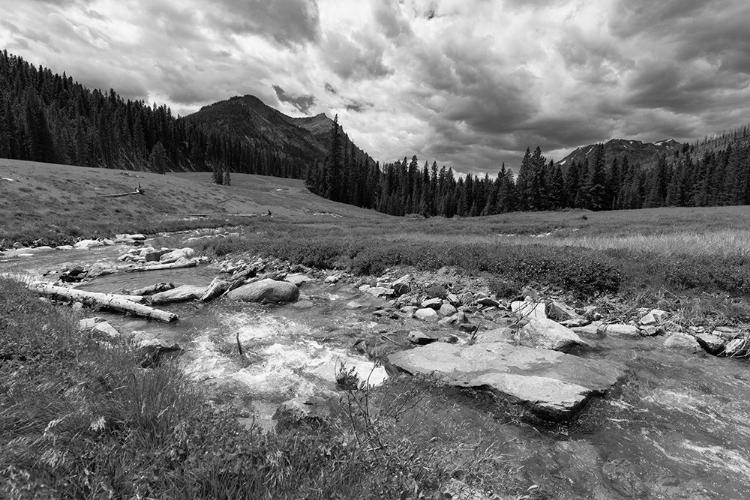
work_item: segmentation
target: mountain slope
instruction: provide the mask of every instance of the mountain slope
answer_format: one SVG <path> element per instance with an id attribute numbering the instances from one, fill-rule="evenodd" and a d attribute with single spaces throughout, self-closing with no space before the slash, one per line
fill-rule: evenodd
<path id="1" fill-rule="evenodd" d="M 630 164 L 640 163 L 644 166 L 655 162 L 658 157 L 663 154 L 670 156 L 683 145 L 672 139 L 660 141 L 653 143 L 645 143 L 635 140 L 613 139 L 604 143 L 605 157 L 605 164 L 609 165 L 615 157 L 620 163 L 626 155 Z M 573 161 L 582 162 L 590 156 L 593 152 L 595 145 L 587 145 L 576 149 L 557 163 L 563 167 L 569 166 Z"/>
<path id="2" fill-rule="evenodd" d="M 308 163 L 322 162 L 328 152 L 331 128 L 334 122 L 323 113 L 310 117 L 295 118 L 290 117 L 267 105 L 255 96 L 247 95 L 235 97 L 206 106 L 184 118 L 189 122 L 216 129 L 247 141 L 257 147 L 262 147 L 277 151 L 287 157 L 303 160 Z M 356 155 L 358 159 L 364 156 L 372 163 L 371 157 L 355 146 Z M 343 133 L 345 146 L 351 147 L 351 140 Z"/>

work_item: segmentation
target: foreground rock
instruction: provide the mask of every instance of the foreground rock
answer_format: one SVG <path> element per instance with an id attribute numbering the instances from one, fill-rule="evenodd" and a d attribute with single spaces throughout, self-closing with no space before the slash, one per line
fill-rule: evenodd
<path id="1" fill-rule="evenodd" d="M 577 346 L 589 346 L 589 344 L 583 340 L 575 333 L 571 330 L 549 319 L 538 317 L 530 320 L 519 332 L 519 338 L 520 344 L 524 346 L 565 352 Z"/>
<path id="2" fill-rule="evenodd" d="M 390 355 L 389 360 L 392 365 L 412 374 L 435 374 L 448 384 L 459 387 L 487 387 L 526 406 L 537 415 L 548 420 L 561 421 L 570 419 L 582 408 L 591 396 L 603 394 L 624 377 L 624 366 L 610 361 L 585 359 L 559 352 L 511 345 L 503 342 L 489 343 L 462 346 L 439 342 Z"/>
<path id="3" fill-rule="evenodd" d="M 297 286 L 291 283 L 269 279 L 263 279 L 237 288 L 228 293 L 227 298 L 249 302 L 268 302 L 272 303 L 295 302 L 299 297 L 299 290 Z"/>

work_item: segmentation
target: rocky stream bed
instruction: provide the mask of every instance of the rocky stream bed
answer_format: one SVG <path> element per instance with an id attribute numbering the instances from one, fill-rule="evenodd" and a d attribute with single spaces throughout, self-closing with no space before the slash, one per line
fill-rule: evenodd
<path id="1" fill-rule="evenodd" d="M 207 235 L 196 232 L 171 236 L 170 248 L 154 248 L 153 242 L 139 236 L 79 245 L 77 249 L 17 249 L 0 254 L 0 272 L 89 292 L 143 297 L 143 303 L 177 315 L 179 320 L 167 323 L 79 306 L 83 328 L 90 329 L 101 342 L 133 341 L 144 350 L 144 367 L 162 355 L 176 356 L 185 373 L 216 403 L 241 407 L 245 423 L 257 423 L 270 432 L 297 419 L 326 418 L 325 402 L 343 394 L 337 378 L 343 366 L 374 387 L 388 379 L 423 374 L 435 377 L 441 385 L 411 413 L 403 430 L 418 438 L 444 441 L 447 448 L 479 447 L 502 458 L 509 484 L 541 488 L 549 498 L 750 498 L 750 373 L 746 359 L 747 336 L 743 328 L 684 328 L 672 321 L 672 311 L 642 310 L 633 318 L 611 318 L 592 305 L 565 303 L 553 297 L 525 297 L 509 302 L 493 297 L 482 277 L 465 276 L 454 268 L 429 274 L 401 268 L 378 277 L 355 277 L 342 272 L 315 270 L 270 259 L 236 256 L 219 262 L 195 257 L 184 240 Z"/>

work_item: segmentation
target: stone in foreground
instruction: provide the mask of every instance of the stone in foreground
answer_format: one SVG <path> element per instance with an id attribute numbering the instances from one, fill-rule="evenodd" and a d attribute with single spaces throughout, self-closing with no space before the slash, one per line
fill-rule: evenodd
<path id="1" fill-rule="evenodd" d="M 248 302 L 268 302 L 272 303 L 291 302 L 295 302 L 299 297 L 299 290 L 297 286 L 291 283 L 283 281 L 277 281 L 270 279 L 264 279 L 240 287 L 228 293 L 227 296 L 231 299 L 240 300 Z"/>
<path id="2" fill-rule="evenodd" d="M 412 374 L 434 374 L 450 385 L 461 387 L 487 387 L 526 406 L 537 415 L 547 420 L 562 421 L 572 418 L 584 405 L 591 396 L 603 394 L 625 376 L 625 369 L 623 365 L 609 361 L 586 359 L 556 351 L 516 346 L 501 342 L 460 346 L 443 343 L 435 343 L 390 355 L 389 360 L 392 365 Z"/>

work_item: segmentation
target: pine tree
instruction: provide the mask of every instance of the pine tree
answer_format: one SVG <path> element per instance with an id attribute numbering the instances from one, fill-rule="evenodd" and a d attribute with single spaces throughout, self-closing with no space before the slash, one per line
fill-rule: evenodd
<path id="1" fill-rule="evenodd" d="M 589 167 L 589 173 L 585 188 L 585 207 L 591 210 L 602 210 L 607 208 L 606 191 L 606 182 L 604 152 L 604 144 L 597 144 L 594 148 L 592 162 Z"/>
<path id="2" fill-rule="evenodd" d="M 339 201 L 341 192 L 342 161 L 341 158 L 342 149 L 340 133 L 338 122 L 338 115 L 336 115 L 331 126 L 330 137 L 330 144 L 324 167 L 326 182 L 326 186 L 325 197 L 335 201 Z"/>
<path id="3" fill-rule="evenodd" d="M 231 186 L 231 177 L 230 170 L 229 166 L 226 166 L 223 176 L 223 184 L 227 186 Z"/>

